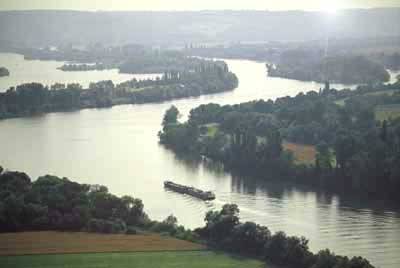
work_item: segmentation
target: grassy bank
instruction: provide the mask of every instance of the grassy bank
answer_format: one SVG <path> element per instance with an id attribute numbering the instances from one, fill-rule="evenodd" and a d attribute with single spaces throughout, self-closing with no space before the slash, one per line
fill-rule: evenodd
<path id="1" fill-rule="evenodd" d="M 185 268 L 202 268 L 206 267 L 221 268 L 258 268 L 265 267 L 263 263 L 259 261 L 249 259 L 232 257 L 225 254 L 208 251 L 178 251 L 174 252 L 147 252 L 123 253 L 78 254 L 50 255 L 18 256 L 6 256 L 0 257 L 0 267 L 27 268 L 48 268 L 52 267 L 65 268 L 80 268 L 93 267 L 100 268 L 104 267 L 121 268 Z"/>

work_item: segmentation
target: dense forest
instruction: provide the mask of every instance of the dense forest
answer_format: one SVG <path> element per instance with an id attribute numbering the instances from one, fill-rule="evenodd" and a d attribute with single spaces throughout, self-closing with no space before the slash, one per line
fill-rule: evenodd
<path id="1" fill-rule="evenodd" d="M 353 84 L 361 84 L 385 82 L 389 81 L 390 76 L 384 66 L 369 59 L 364 56 L 354 55 L 340 55 L 325 57 L 322 52 L 314 52 L 298 50 L 293 50 L 282 53 L 279 57 L 277 64 L 267 64 L 268 71 L 268 75 L 274 77 L 280 77 L 305 81 L 310 81 L 323 82 L 328 81 L 336 83 Z"/>
<path id="2" fill-rule="evenodd" d="M 205 94 L 211 94 L 234 89 L 238 83 L 237 77 L 229 71 L 227 66 L 224 62 L 218 61 L 212 61 L 200 60 L 199 64 L 183 71 L 165 71 L 162 77 L 155 80 L 147 80 L 139 81 L 135 79 L 115 85 L 110 81 L 103 81 L 90 84 L 88 89 L 84 89 L 78 84 L 54 84 L 49 88 L 41 84 L 37 83 L 24 84 L 8 90 L 4 93 L 0 93 L 0 118 L 6 118 L 30 115 L 40 113 L 86 108 L 101 107 L 108 107 L 120 104 L 133 104 L 164 101 L 179 98 L 198 96 Z"/>
<path id="3" fill-rule="evenodd" d="M 262 100 L 233 105 L 206 104 L 191 110 L 189 120 L 183 124 L 177 121 L 178 110 L 172 106 L 165 114 L 162 130 L 159 134 L 160 142 L 178 153 L 201 155 L 222 163 L 229 169 L 267 179 L 284 179 L 299 183 L 311 184 L 325 189 L 350 192 L 393 199 L 398 199 L 398 191 L 400 183 L 400 81 L 392 85 L 361 86 L 356 90 L 337 90 L 329 88 L 329 84 L 319 92 L 311 91 L 305 94 L 301 93 L 294 97 L 285 97 L 266 101 Z M 311 163 L 304 163 L 294 158 L 295 152 L 283 146 L 288 143 L 311 146 L 315 151 L 315 156 Z"/>
<path id="4" fill-rule="evenodd" d="M 51 60 L 64 61 L 68 62 L 58 68 L 63 71 L 85 71 L 111 69 L 116 68 L 122 73 L 129 73 L 133 74 L 140 73 L 163 73 L 169 71 L 174 71 L 183 72 L 201 68 L 204 64 L 204 60 L 199 58 L 186 55 L 183 51 L 173 50 L 165 50 L 155 49 L 137 44 L 131 44 L 120 46 L 105 46 L 99 43 L 83 48 L 75 48 L 71 46 L 62 46 L 56 49 L 50 48 L 45 48 L 37 49 L 33 48 L 16 50 L 17 52 L 23 54 L 25 59 L 30 60 Z"/>
<path id="5" fill-rule="evenodd" d="M 4 67 L 0 67 L 0 77 L 9 76 L 10 74 L 9 70 L 8 69 Z"/>
<path id="6" fill-rule="evenodd" d="M 190 44 L 185 47 L 184 52 L 188 55 L 193 55 L 214 58 L 228 58 L 245 59 L 268 62 L 269 76 L 281 77 L 298 80 L 324 82 L 326 81 L 349 84 L 362 84 L 388 81 L 389 75 L 385 69 L 394 70 L 399 70 L 400 66 L 400 39 L 397 37 L 387 37 L 385 38 L 368 38 L 360 39 L 356 38 L 334 39 L 328 41 L 315 40 L 300 42 L 294 42 L 244 43 L 222 44 L 216 45 Z"/>
<path id="7" fill-rule="evenodd" d="M 15 48 L 13 52 L 22 54 L 26 60 L 48 60 L 63 61 L 75 63 L 93 63 L 98 62 L 111 64 L 120 62 L 131 57 L 148 56 L 156 55 L 157 51 L 139 44 L 131 44 L 119 46 L 105 46 L 99 43 L 95 43 L 82 47 L 75 47 L 70 44 L 68 45 L 62 44 L 56 48 L 52 47 L 44 47 L 40 48 L 28 47 L 30 48 L 21 47 Z"/>
<path id="8" fill-rule="evenodd" d="M 65 61 L 69 61 L 58 69 L 65 71 L 79 71 L 100 70 L 116 68 L 122 73 L 163 73 L 167 71 L 177 71 L 182 72 L 199 68 L 204 64 L 204 60 L 194 57 L 188 57 L 182 51 L 154 49 L 143 45 L 136 44 L 132 44 L 120 46 L 105 46 L 101 44 L 97 44 L 82 48 L 75 48 L 71 46 L 62 46 L 56 49 L 50 48 L 45 48 L 37 49 L 33 48 L 16 50 L 23 55 L 25 59 L 30 60 L 36 59 L 41 60 L 50 60 Z"/>
<path id="9" fill-rule="evenodd" d="M 112 233 L 125 232 L 129 226 L 140 226 L 149 220 L 143 210 L 143 204 L 141 200 L 129 196 L 117 197 L 109 193 L 107 187 L 95 185 L 78 184 L 67 179 L 48 175 L 39 178 L 33 182 L 25 173 L 15 172 L 3 172 L 0 176 L 0 232 L 10 232 L 32 230 L 50 230 L 77 231 L 85 229 L 96 232 Z"/>
<path id="10" fill-rule="evenodd" d="M 260 258 L 274 264 L 292 268 L 374 268 L 367 260 L 361 257 L 350 258 L 336 255 L 327 249 L 314 254 L 308 249 L 308 239 L 301 237 L 287 236 L 283 231 L 272 234 L 268 227 L 249 222 L 241 223 L 239 217 L 239 208 L 233 204 L 225 204 L 220 211 L 209 211 L 205 217 L 205 226 L 192 231 L 178 225 L 175 217 L 171 215 L 161 222 L 151 221 L 144 211 L 144 205 L 141 200 L 130 196 L 119 197 L 111 194 L 105 186 L 97 185 L 80 184 L 67 179 L 49 175 L 43 176 L 32 182 L 27 174 L 19 172 L 4 171 L 0 166 L 0 232 L 13 232 L 37 230 L 84 231 L 103 233 L 123 233 L 134 235 L 140 232 L 159 232 L 182 239 L 206 243 L 211 247 L 221 249 L 239 254 Z"/>

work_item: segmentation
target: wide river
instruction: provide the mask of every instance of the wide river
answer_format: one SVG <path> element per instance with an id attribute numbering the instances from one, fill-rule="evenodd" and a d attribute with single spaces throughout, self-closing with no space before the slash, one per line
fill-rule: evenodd
<path id="1" fill-rule="evenodd" d="M 232 104 L 261 98 L 270 99 L 318 88 L 320 84 L 266 77 L 263 63 L 243 60 L 227 60 L 229 67 L 239 77 L 239 87 L 233 91 L 219 94 L 155 104 L 117 106 L 112 108 L 83 110 L 74 112 L 54 113 L 41 116 L 0 121 L 0 165 L 10 170 L 26 171 L 33 179 L 45 174 L 64 176 L 82 183 L 105 184 L 111 192 L 119 195 L 128 194 L 142 199 L 151 218 L 160 220 L 172 214 L 178 217 L 180 223 L 189 227 L 201 226 L 206 211 L 219 208 L 226 203 L 239 204 L 241 220 L 249 220 L 266 225 L 274 231 L 282 230 L 291 235 L 303 235 L 310 239 L 310 246 L 313 251 L 329 248 L 338 254 L 365 256 L 377 267 L 388 268 L 400 268 L 400 209 L 380 201 L 364 200 L 354 197 L 346 197 L 316 191 L 312 189 L 263 180 L 262 174 L 258 179 L 242 178 L 223 171 L 220 167 L 207 163 L 200 163 L 178 158 L 170 151 L 159 145 L 157 136 L 164 111 L 172 104 L 176 105 L 183 115 L 183 121 L 190 109 L 204 103 Z M 217 199 L 211 202 L 203 202 L 190 197 L 165 191 L 162 184 L 165 179 L 172 179 L 177 182 L 215 191 Z M 19 60 L 21 70 L 41 68 L 41 73 L 53 74 L 54 70 L 42 68 L 55 68 L 54 63 Z M 38 81 L 35 77 L 22 76 L 12 78 L 14 82 Z M 54 81 L 53 77 L 43 78 L 39 81 Z M 120 81 L 119 73 L 115 73 L 115 82 Z M 69 77 L 61 77 L 61 81 L 69 81 Z M 7 65 L 7 61 L 1 61 L 0 65 Z M 85 73 L 75 74 L 85 78 Z M 337 89 L 344 87 L 336 84 Z M 59 76 L 72 74 L 66 73 Z"/>

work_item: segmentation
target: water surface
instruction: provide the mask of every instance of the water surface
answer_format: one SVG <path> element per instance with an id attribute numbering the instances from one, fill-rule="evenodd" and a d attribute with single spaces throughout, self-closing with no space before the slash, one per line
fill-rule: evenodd
<path id="1" fill-rule="evenodd" d="M 0 53 L 0 66 L 6 67 L 10 72 L 10 76 L 4 77 L 0 77 L 0 92 L 4 92 L 11 87 L 14 87 L 23 83 L 36 82 L 46 85 L 51 85 L 55 83 L 80 83 L 85 88 L 89 87 L 90 82 L 96 82 L 104 80 L 112 80 L 116 84 L 135 78 L 139 80 L 151 78 L 152 79 L 158 76 L 157 74 L 122 74 L 116 69 L 96 71 L 65 72 L 56 68 L 63 66 L 64 62 L 56 61 L 24 60 L 23 56 L 18 54 L 4 53 Z"/>

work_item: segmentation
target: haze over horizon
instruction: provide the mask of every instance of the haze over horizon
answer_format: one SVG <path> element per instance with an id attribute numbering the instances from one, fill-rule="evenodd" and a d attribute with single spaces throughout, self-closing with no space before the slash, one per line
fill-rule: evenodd
<path id="1" fill-rule="evenodd" d="M 61 0 L 59 1 L 45 0 L 40 1 L 36 0 L 5 0 L 0 2 L 0 11 L 13 10 L 80 10 L 95 11 L 99 10 L 104 11 L 138 11 L 142 10 L 149 11 L 187 11 L 210 10 L 266 10 L 275 11 L 294 10 L 317 11 L 336 11 L 340 9 L 367 8 L 390 7 L 400 7 L 400 1 L 396 0 L 339 0 L 335 1 L 325 0 L 308 0 L 296 2 L 295 3 L 291 0 L 280 0 L 282 1 L 266 0 L 262 1 L 258 0 L 237 1 L 223 0 L 216 1 L 210 0 L 185 0 L 187 1 L 175 0 L 165 1 L 161 0 L 133 1 L 115 0 L 111 1 L 103 0 L 92 1 L 86 0 Z"/>

